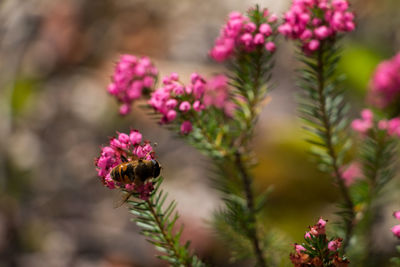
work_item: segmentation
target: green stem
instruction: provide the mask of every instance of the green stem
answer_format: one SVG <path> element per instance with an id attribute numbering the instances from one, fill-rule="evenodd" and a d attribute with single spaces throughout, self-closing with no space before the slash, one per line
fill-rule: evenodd
<path id="1" fill-rule="evenodd" d="M 254 206 L 254 199 L 253 192 L 251 186 L 252 180 L 249 176 L 247 172 L 240 152 L 235 152 L 235 161 L 239 171 L 241 177 L 243 182 L 245 194 L 246 196 L 247 206 L 249 213 L 249 237 L 252 243 L 253 249 L 257 258 L 257 266 L 266 266 L 266 262 L 262 251 L 260 245 L 260 241 L 258 235 L 257 229 L 256 214 Z"/>
<path id="2" fill-rule="evenodd" d="M 382 166 L 383 154 L 386 140 L 386 136 L 380 137 L 375 134 L 371 137 L 375 140 L 377 144 L 375 148 L 375 156 L 373 171 L 368 177 L 370 181 L 370 194 L 367 205 L 365 213 L 367 217 L 366 226 L 366 232 L 371 233 L 372 228 L 375 218 L 376 210 L 373 206 L 373 200 L 376 196 L 377 192 L 376 193 L 376 188 L 377 182 L 379 178 L 379 171 Z M 366 245 L 367 251 L 363 260 L 364 264 L 362 265 L 364 266 L 372 265 L 370 261 L 369 256 L 373 254 L 373 243 L 372 234 L 368 234 L 366 237 Z"/>
<path id="3" fill-rule="evenodd" d="M 321 113 L 323 125 L 325 129 L 326 138 L 324 139 L 331 161 L 331 166 L 333 170 L 333 174 L 339 187 L 341 193 L 344 199 L 346 207 L 350 216 L 350 220 L 345 220 L 345 238 L 343 244 L 343 254 L 348 245 L 353 231 L 353 223 L 355 216 L 354 208 L 354 204 L 350 196 L 348 189 L 345 184 L 341 173 L 336 152 L 333 143 L 332 139 L 333 135 L 333 130 L 331 125 L 329 116 L 326 110 L 326 100 L 324 92 L 325 90 L 324 67 L 324 61 L 323 56 L 324 50 L 323 43 L 321 43 L 321 48 L 318 50 L 317 61 L 318 92 L 320 113 Z"/>
<path id="4" fill-rule="evenodd" d="M 163 238 L 168 245 L 168 246 L 173 253 L 174 256 L 179 263 L 179 267 L 180 265 L 191 267 L 192 265 L 190 261 L 190 258 L 184 259 L 181 258 L 180 255 L 177 250 L 172 239 L 167 233 L 165 230 L 157 213 L 154 209 L 154 206 L 152 202 L 148 199 L 146 201 L 148 208 L 152 215 L 154 220 L 156 223 Z"/>

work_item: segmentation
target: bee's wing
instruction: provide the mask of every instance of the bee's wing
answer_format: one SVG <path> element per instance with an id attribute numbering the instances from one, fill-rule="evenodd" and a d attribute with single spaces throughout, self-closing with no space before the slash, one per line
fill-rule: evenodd
<path id="1" fill-rule="evenodd" d="M 114 208 L 118 208 L 122 206 L 122 205 L 128 201 L 128 199 L 134 194 L 131 192 L 126 192 L 120 191 L 118 195 L 118 198 L 114 199 Z"/>

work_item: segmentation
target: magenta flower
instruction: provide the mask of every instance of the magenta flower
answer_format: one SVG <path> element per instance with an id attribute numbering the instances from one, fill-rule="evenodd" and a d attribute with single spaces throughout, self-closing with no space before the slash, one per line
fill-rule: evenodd
<path id="1" fill-rule="evenodd" d="M 394 211 L 393 215 L 396 219 L 400 220 L 400 210 L 395 212 Z"/>
<path id="2" fill-rule="evenodd" d="M 400 96 L 400 53 L 388 60 L 384 61 L 378 65 L 374 73 L 372 80 L 370 84 L 370 90 L 368 95 L 368 99 L 370 103 L 380 108 L 384 108 L 398 100 Z"/>
<path id="3" fill-rule="evenodd" d="M 301 251 L 306 251 L 306 250 L 303 246 L 298 244 L 294 244 L 296 252 L 299 253 L 303 252 Z"/>
<path id="4" fill-rule="evenodd" d="M 364 109 L 361 113 L 361 119 L 352 120 L 354 121 L 351 123 L 351 127 L 356 131 L 362 134 L 366 134 L 368 130 L 370 130 L 373 126 L 373 115 L 372 111 L 368 109 Z"/>
<path id="5" fill-rule="evenodd" d="M 235 108 L 235 104 L 231 101 L 230 96 L 230 90 L 228 84 L 228 78 L 224 75 L 217 75 L 210 79 L 207 84 L 203 100 L 204 105 L 207 109 L 207 107 L 213 106 L 224 111 L 227 116 L 231 117 L 233 116 L 233 112 Z"/>
<path id="6" fill-rule="evenodd" d="M 327 221 L 320 218 L 316 224 L 310 228 L 309 234 L 314 236 L 325 235 L 326 230 L 325 228 Z"/>
<path id="7" fill-rule="evenodd" d="M 361 169 L 360 164 L 356 162 L 353 162 L 344 168 L 344 171 L 342 171 L 342 177 L 345 182 L 346 186 L 349 186 L 354 183 L 357 178 L 359 178 L 363 177 L 363 175 Z"/>
<path id="8" fill-rule="evenodd" d="M 328 243 L 328 249 L 331 251 L 336 251 L 341 247 L 342 243 L 342 239 L 340 238 L 333 240 Z"/>
<path id="9" fill-rule="evenodd" d="M 148 91 L 154 87 L 158 71 L 153 65 L 148 57 L 139 58 L 135 56 L 125 54 L 120 57 L 120 60 L 115 67 L 115 71 L 112 77 L 112 81 L 108 87 L 108 92 L 112 95 L 114 95 L 121 104 L 120 111 L 120 115 L 127 115 L 131 110 L 131 105 L 133 101 L 139 99 L 142 95 L 144 90 Z"/>
<path id="10" fill-rule="evenodd" d="M 102 147 L 100 156 L 95 161 L 97 173 L 104 185 L 111 189 L 119 188 L 129 191 L 134 191 L 140 194 L 140 197 L 145 200 L 149 195 L 152 190 L 152 184 L 146 183 L 141 185 L 137 185 L 133 183 L 122 183 L 112 179 L 111 174 L 112 169 L 122 163 L 123 163 L 123 157 L 129 161 L 135 159 L 145 159 L 147 160 L 154 159 L 153 147 L 147 142 L 142 143 L 142 135 L 136 130 L 132 130 L 129 134 L 119 133 L 117 137 L 113 137 L 111 138 L 108 146 Z"/>
<path id="11" fill-rule="evenodd" d="M 148 104 L 153 107 L 155 111 L 162 115 L 160 123 L 165 124 L 175 122 L 181 125 L 180 132 L 184 134 L 188 134 L 192 131 L 195 118 L 198 114 L 211 107 L 223 110 L 226 116 L 233 116 L 235 105 L 230 99 L 230 94 L 228 84 L 228 79 L 223 75 L 216 76 L 208 81 L 195 72 L 191 76 L 191 81 L 189 85 L 184 85 L 179 79 L 178 74 L 172 74 L 163 78 L 163 86 L 152 93 Z"/>
<path id="12" fill-rule="evenodd" d="M 281 34 L 291 39 L 300 41 L 302 45 L 304 52 L 308 54 L 317 50 L 320 46 L 320 42 L 341 33 L 353 31 L 355 27 L 354 20 L 354 14 L 348 11 L 349 5 L 346 0 L 312 0 L 294 0 L 289 11 L 284 14 L 284 23 L 277 29 Z"/>
<path id="13" fill-rule="evenodd" d="M 392 233 L 397 237 L 400 238 L 400 223 L 399 225 L 395 225 L 395 226 L 391 228 Z"/>
<path id="14" fill-rule="evenodd" d="M 234 12 L 230 13 L 228 21 L 223 27 L 219 36 L 215 42 L 214 47 L 210 50 L 209 54 L 216 62 L 222 62 L 234 55 L 235 51 L 244 52 L 252 52 L 258 47 L 264 47 L 266 43 L 273 43 L 273 28 L 271 25 L 275 24 L 277 19 L 276 15 L 272 14 L 270 15 L 266 8 L 263 12 L 262 23 L 258 26 L 256 25 L 256 21 L 252 21 L 255 10 L 249 10 L 249 15 L 244 15 L 238 12 Z M 272 48 L 272 44 L 269 44 L 266 50 L 271 53 L 276 49 Z"/>
<path id="15" fill-rule="evenodd" d="M 181 128 L 180 129 L 182 134 L 187 134 L 191 132 L 193 128 L 191 122 L 189 121 L 185 121 L 181 124 Z"/>
<path id="16" fill-rule="evenodd" d="M 178 74 L 173 73 L 169 76 L 165 76 L 163 79 L 163 86 L 152 93 L 148 104 L 154 108 L 154 110 L 162 115 L 161 123 L 164 124 L 177 120 L 177 118 L 190 117 L 191 111 L 199 112 L 204 108 L 203 99 L 206 88 L 206 80 L 196 73 L 191 74 L 191 83 L 186 86 L 180 82 Z"/>

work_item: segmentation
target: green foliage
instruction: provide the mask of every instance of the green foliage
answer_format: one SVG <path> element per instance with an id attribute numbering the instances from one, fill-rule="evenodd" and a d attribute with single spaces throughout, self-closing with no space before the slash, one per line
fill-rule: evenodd
<path id="1" fill-rule="evenodd" d="M 376 129 L 371 129 L 363 139 L 360 151 L 360 157 L 362 165 L 362 171 L 365 178 L 352 186 L 352 194 L 355 204 L 358 208 L 358 216 L 359 220 L 356 231 L 358 244 L 351 250 L 353 258 L 362 261 L 364 266 L 373 266 L 373 264 L 367 255 L 373 254 L 373 241 L 371 236 L 364 233 L 370 233 L 372 227 L 376 221 L 377 213 L 379 208 L 378 204 L 378 200 L 382 193 L 385 186 L 394 176 L 395 172 L 395 166 L 397 142 L 392 137 L 388 136 L 387 132 Z"/>
<path id="2" fill-rule="evenodd" d="M 393 263 L 393 266 L 400 266 L 400 257 L 394 257 L 390 259 L 390 262 Z M 397 253 L 399 253 L 400 255 L 400 246 L 396 246 Z"/>
<path id="3" fill-rule="evenodd" d="M 176 204 L 175 200 L 166 205 L 167 194 L 160 187 L 163 178 L 158 178 L 155 182 L 155 188 L 149 199 L 145 201 L 137 198 L 127 201 L 130 205 L 130 212 L 135 215 L 134 221 L 142 229 L 141 234 L 147 237 L 147 241 L 155 246 L 162 254 L 157 257 L 168 262 L 172 266 L 191 266 L 196 267 L 205 266 L 196 256 L 191 254 L 189 250 L 190 243 L 188 242 L 184 245 L 180 245 L 180 238 L 183 230 L 182 226 L 176 233 L 175 229 L 175 225 L 179 217 L 178 213 L 175 210 Z"/>
<path id="4" fill-rule="evenodd" d="M 300 102 L 299 106 L 301 117 L 305 124 L 304 128 L 310 133 L 310 138 L 306 140 L 311 144 L 311 153 L 315 155 L 319 168 L 323 171 L 332 174 L 341 191 L 344 201 L 340 206 L 339 215 L 343 218 L 343 222 L 346 234 L 343 248 L 345 249 L 352 233 L 354 215 L 354 205 L 348 190 L 344 183 L 340 169 L 342 165 L 347 152 L 351 145 L 350 140 L 344 130 L 348 125 L 348 121 L 346 117 L 349 107 L 345 102 L 343 93 L 339 86 L 339 78 L 336 73 L 337 65 L 339 61 L 340 49 L 337 44 L 337 40 L 327 40 L 321 42 L 321 46 L 318 50 L 311 54 L 305 56 L 302 51 L 298 53 L 298 58 L 303 64 L 303 68 L 299 70 L 299 86 L 303 89 L 303 93 L 300 97 Z"/>

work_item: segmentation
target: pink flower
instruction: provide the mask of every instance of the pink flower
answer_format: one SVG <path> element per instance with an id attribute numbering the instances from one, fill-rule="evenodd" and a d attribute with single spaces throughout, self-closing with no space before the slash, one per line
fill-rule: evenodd
<path id="1" fill-rule="evenodd" d="M 317 224 L 318 224 L 319 228 L 320 226 L 321 228 L 326 226 L 327 221 L 322 219 L 323 218 L 320 218 Z"/>
<path id="2" fill-rule="evenodd" d="M 302 245 L 296 244 L 295 245 L 295 249 L 297 253 L 301 253 L 302 251 L 306 251 L 306 250 Z"/>
<path id="3" fill-rule="evenodd" d="M 328 249 L 331 251 L 336 251 L 340 248 L 342 244 L 342 240 L 340 239 L 336 239 L 331 241 L 328 243 Z"/>
<path id="4" fill-rule="evenodd" d="M 370 84 L 370 90 L 368 94 L 368 99 L 370 103 L 380 108 L 384 108 L 390 105 L 395 103 L 400 95 L 400 53 L 388 60 L 384 61 L 378 65 L 374 73 L 372 80 Z"/>
<path id="5" fill-rule="evenodd" d="M 215 42 L 214 47 L 210 50 L 209 55 L 218 62 L 224 61 L 232 57 L 236 52 L 241 53 L 253 52 L 257 46 L 263 45 L 267 42 L 272 41 L 273 37 L 273 31 L 271 25 L 276 23 L 277 18 L 275 14 L 270 15 L 266 8 L 263 12 L 263 17 L 260 25 L 257 28 L 256 21 L 252 21 L 254 17 L 253 14 L 257 10 L 251 9 L 248 15 L 243 15 L 238 12 L 231 13 L 227 22 L 222 28 L 219 36 Z"/>
<path id="6" fill-rule="evenodd" d="M 343 172 L 342 173 L 342 177 L 345 182 L 346 186 L 349 186 L 354 183 L 355 179 L 358 178 L 363 177 L 361 169 L 359 163 L 354 162 L 347 166 Z"/>
<path id="7" fill-rule="evenodd" d="M 265 43 L 264 42 L 264 37 L 261 33 L 257 33 L 259 34 L 256 34 L 253 40 L 253 43 L 257 45 Z"/>
<path id="8" fill-rule="evenodd" d="M 179 107 L 179 110 L 183 112 L 186 112 L 190 110 L 191 106 L 189 102 L 187 101 L 185 101 L 181 103 Z"/>
<path id="9" fill-rule="evenodd" d="M 180 129 L 182 134 L 187 134 L 191 132 L 193 130 L 192 125 L 190 121 L 185 121 L 181 124 L 181 128 Z"/>
<path id="10" fill-rule="evenodd" d="M 387 124 L 387 130 L 388 134 L 392 136 L 396 136 L 400 137 L 400 118 L 394 118 L 390 120 L 389 120 Z"/>
<path id="11" fill-rule="evenodd" d="M 275 43 L 270 41 L 271 42 L 267 42 L 265 45 L 266 50 L 272 53 L 273 53 L 276 49 Z"/>
<path id="12" fill-rule="evenodd" d="M 319 39 L 321 40 L 325 39 L 330 35 L 330 31 L 328 27 L 326 26 L 321 26 L 317 28 L 314 31 L 315 36 Z"/>
<path id="13" fill-rule="evenodd" d="M 356 131 L 362 134 L 366 134 L 368 130 L 370 130 L 373 126 L 373 114 L 371 110 L 365 109 L 361 112 L 361 119 L 357 119 L 355 120 L 351 123 L 351 127 Z"/>
<path id="14" fill-rule="evenodd" d="M 391 228 L 392 233 L 397 237 L 400 238 L 400 223 L 399 225 L 395 225 L 395 226 Z"/>
<path id="15" fill-rule="evenodd" d="M 306 239 L 311 239 L 311 233 L 310 232 L 306 232 L 305 236 L 303 237 Z"/>
<path id="16" fill-rule="evenodd" d="M 265 35 L 267 37 L 271 35 L 272 33 L 272 29 L 270 25 L 266 23 L 264 23 L 260 25 L 259 30 L 260 33 Z"/>
<path id="17" fill-rule="evenodd" d="M 326 231 L 325 229 L 326 223 L 328 221 L 326 221 L 321 218 L 320 218 L 318 222 L 312 227 L 310 227 L 309 235 L 310 234 L 314 236 L 324 235 Z"/>
<path id="18" fill-rule="evenodd" d="M 168 122 L 172 121 L 176 118 L 177 114 L 178 113 L 174 110 L 169 110 L 166 115 L 166 116 Z"/>
<path id="19" fill-rule="evenodd" d="M 115 180 L 111 175 L 111 170 L 123 162 L 122 158 L 126 158 L 128 161 L 137 158 L 145 159 L 149 160 L 154 158 L 153 149 L 149 143 L 141 144 L 142 134 L 135 130 L 129 133 L 129 135 L 124 133 L 119 133 L 117 138 L 114 137 L 110 139 L 109 146 L 104 146 L 101 150 L 100 156 L 95 160 L 96 170 L 104 186 L 106 186 L 111 189 L 119 188 L 138 192 L 144 200 L 147 193 L 147 197 L 152 189 L 152 183 L 150 182 L 139 186 L 134 183 L 123 183 L 118 180 Z M 147 190 L 145 194 L 140 193 L 143 188 Z"/>
<path id="20" fill-rule="evenodd" d="M 315 51 L 319 48 L 320 44 L 321 43 L 317 40 L 312 40 L 307 44 L 306 48 L 307 46 L 307 50 L 311 51 Z"/>
<path id="21" fill-rule="evenodd" d="M 400 220 L 400 210 L 395 212 L 394 211 L 393 215 L 396 219 Z"/>
<path id="22" fill-rule="evenodd" d="M 121 104 L 120 111 L 119 109 L 121 115 L 127 115 L 131 110 L 131 105 L 134 100 L 138 99 L 142 96 L 143 90 L 149 90 L 155 85 L 155 78 L 157 75 L 157 69 L 152 64 L 149 58 L 146 57 L 138 58 L 132 55 L 122 55 L 119 62 L 117 64 L 112 78 L 112 82 L 109 84 L 107 89 L 110 94 L 116 97 Z"/>
<path id="23" fill-rule="evenodd" d="M 131 145 L 136 145 L 141 143 L 142 139 L 142 134 L 136 130 L 132 131 L 131 131 L 129 136 L 130 142 L 133 144 Z"/>
<path id="24" fill-rule="evenodd" d="M 310 54 L 319 49 L 321 44 L 315 40 L 325 40 L 335 35 L 351 31 L 355 29 L 354 19 L 354 15 L 348 11 L 349 6 L 347 0 L 332 0 L 331 4 L 324 0 L 307 1 L 305 0 L 293 0 L 290 10 L 285 13 L 284 17 L 285 21 L 278 29 L 280 33 L 288 38 L 295 40 L 299 40 L 306 54 Z M 308 40 L 313 38 L 315 42 L 308 42 Z"/>

